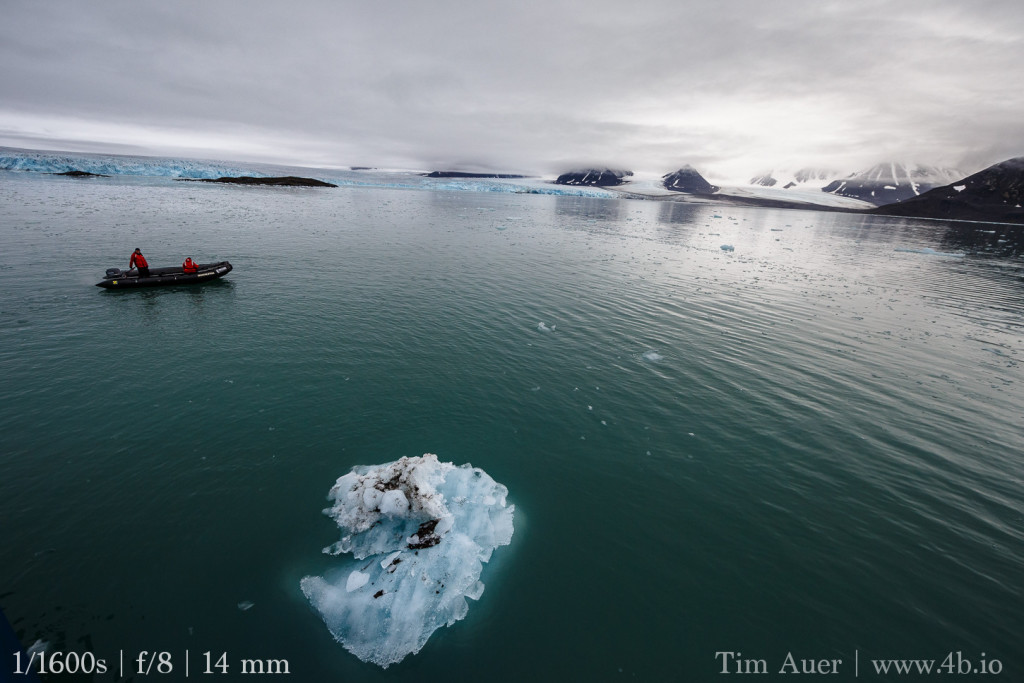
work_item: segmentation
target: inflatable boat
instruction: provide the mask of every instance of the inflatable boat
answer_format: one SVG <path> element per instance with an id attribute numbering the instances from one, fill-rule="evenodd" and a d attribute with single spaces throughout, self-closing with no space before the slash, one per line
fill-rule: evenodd
<path id="1" fill-rule="evenodd" d="M 137 269 L 125 270 L 113 268 L 107 270 L 103 280 L 95 286 L 111 289 L 123 289 L 145 287 L 196 284 L 214 280 L 224 276 L 232 270 L 231 264 L 227 260 L 218 263 L 198 264 L 198 272 L 185 274 L 181 266 L 175 267 L 149 268 L 149 277 L 140 277 Z"/>

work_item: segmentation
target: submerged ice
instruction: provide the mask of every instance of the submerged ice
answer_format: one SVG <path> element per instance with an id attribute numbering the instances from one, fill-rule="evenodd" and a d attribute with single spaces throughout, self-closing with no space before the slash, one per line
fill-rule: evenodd
<path id="1" fill-rule="evenodd" d="M 323 551 L 331 555 L 347 555 L 340 565 L 323 577 L 312 576 L 301 579 L 302 590 L 336 639 L 360 659 L 386 667 L 420 650 L 435 630 L 464 618 L 469 609 L 465 598 L 479 599 L 485 588 L 479 577 L 494 548 L 511 543 L 514 505 L 506 505 L 507 489 L 478 468 L 439 462 L 436 455 L 427 454 L 381 465 L 357 467 L 339 479 L 327 495 L 333 506 L 324 511 L 343 530 L 341 539 Z"/>

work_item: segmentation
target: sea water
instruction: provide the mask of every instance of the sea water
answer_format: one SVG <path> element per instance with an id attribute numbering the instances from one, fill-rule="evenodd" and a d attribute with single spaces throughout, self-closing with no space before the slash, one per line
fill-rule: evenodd
<path id="1" fill-rule="evenodd" d="M 776 675 L 788 660 L 839 660 L 837 680 L 874 676 L 872 660 L 917 659 L 1002 669 L 1001 681 L 1024 677 L 1020 643 L 1024 554 L 1023 289 L 1020 229 L 1002 226 L 623 199 L 353 186 L 328 189 L 219 186 L 140 177 L 76 179 L 3 171 L 0 186 L 0 605 L 23 645 L 103 658 L 109 671 L 95 680 L 150 680 L 138 668 L 171 666 L 175 675 L 226 680 L 284 661 L 296 681 L 451 680 L 521 681 L 710 680 L 748 665 Z M 482 569 L 484 592 L 462 619 L 433 633 L 420 652 L 386 669 L 359 660 L 336 641 L 300 588 L 304 577 L 330 575 L 339 559 L 320 550 L 338 541 L 338 526 L 322 513 L 334 482 L 352 470 L 425 454 L 480 469 L 507 488 L 516 532 Z M 135 246 L 155 265 L 231 260 L 229 277 L 202 286 L 122 292 L 94 288 L 107 267 L 124 267 Z"/>

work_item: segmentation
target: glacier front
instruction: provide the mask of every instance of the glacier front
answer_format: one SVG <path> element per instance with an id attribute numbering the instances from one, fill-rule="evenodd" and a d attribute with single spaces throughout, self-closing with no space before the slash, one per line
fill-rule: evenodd
<path id="1" fill-rule="evenodd" d="M 477 467 L 440 462 L 434 453 L 374 466 L 360 466 L 338 479 L 327 495 L 333 506 L 324 510 L 342 529 L 342 539 L 323 550 L 328 554 L 348 557 L 324 577 L 310 576 L 301 579 L 301 589 L 333 635 L 347 649 L 362 660 L 387 667 L 420 650 L 434 631 L 464 618 L 468 611 L 467 598 L 478 600 L 485 589 L 479 574 L 495 548 L 512 542 L 514 506 L 506 504 L 507 489 Z"/>

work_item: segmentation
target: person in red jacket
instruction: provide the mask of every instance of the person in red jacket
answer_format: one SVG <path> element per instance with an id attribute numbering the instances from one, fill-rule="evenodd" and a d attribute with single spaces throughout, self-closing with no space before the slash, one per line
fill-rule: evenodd
<path id="1" fill-rule="evenodd" d="M 148 264 L 140 249 L 136 248 L 132 254 L 130 260 L 129 268 L 138 267 L 139 277 L 149 277 L 150 274 Z"/>
<path id="2" fill-rule="evenodd" d="M 184 262 L 182 267 L 184 274 L 194 274 L 198 272 L 198 265 L 189 256 Z"/>

